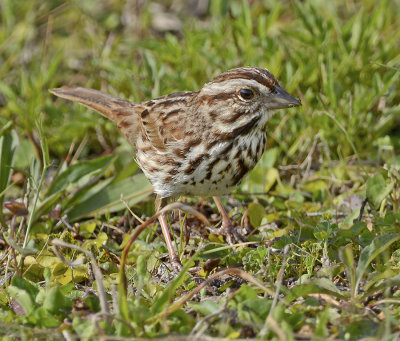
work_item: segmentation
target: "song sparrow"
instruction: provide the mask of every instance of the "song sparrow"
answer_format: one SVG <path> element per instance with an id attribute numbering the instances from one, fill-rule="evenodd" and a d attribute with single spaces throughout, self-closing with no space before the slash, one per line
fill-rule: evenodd
<path id="1" fill-rule="evenodd" d="M 275 77 L 267 69 L 252 67 L 241 67 L 223 73 L 204 85 L 200 91 L 177 92 L 148 101 L 139 103 L 133 103 L 95 90 L 79 87 L 64 87 L 50 90 L 54 95 L 80 103 L 95 110 L 114 121 L 130 143 L 135 147 L 137 161 L 146 176 L 153 185 L 155 193 L 162 198 L 174 197 L 182 195 L 215 196 L 230 193 L 256 164 L 263 154 L 267 138 L 266 125 L 276 109 L 288 108 L 301 105 L 301 102 L 290 95 L 281 87 Z M 169 234 L 165 216 L 161 216 L 160 222 L 169 252 L 171 262 L 176 264 L 179 260 L 175 254 Z M 229 219 L 219 199 L 214 197 L 226 228 L 230 226 Z"/>

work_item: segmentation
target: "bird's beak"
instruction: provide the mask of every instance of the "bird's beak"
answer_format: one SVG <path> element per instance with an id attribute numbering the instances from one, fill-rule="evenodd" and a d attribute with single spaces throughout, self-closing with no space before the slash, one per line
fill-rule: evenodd
<path id="1" fill-rule="evenodd" d="M 288 93 L 283 88 L 279 86 L 275 86 L 275 91 L 271 94 L 268 96 L 268 100 L 267 107 L 270 109 L 277 109 L 288 108 L 292 107 L 301 106 L 301 101 L 295 98 Z"/>

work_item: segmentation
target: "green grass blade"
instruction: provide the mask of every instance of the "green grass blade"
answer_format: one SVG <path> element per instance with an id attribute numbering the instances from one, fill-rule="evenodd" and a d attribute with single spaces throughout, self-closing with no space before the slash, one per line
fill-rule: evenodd
<path id="1" fill-rule="evenodd" d="M 76 205 L 69 211 L 68 216 L 71 221 L 73 221 L 83 217 L 98 215 L 108 212 L 114 212 L 125 208 L 125 204 L 121 200 L 121 195 L 130 206 L 143 200 L 153 192 L 152 186 L 143 174 L 139 174 L 116 183 L 108 186 L 95 193 L 84 201 Z"/>
<path id="2" fill-rule="evenodd" d="M 19 140 L 17 134 L 15 130 L 1 132 L 0 141 L 0 221 L 2 220 L 3 212 L 3 204 L 5 191 L 10 181 L 13 166 L 15 157 L 15 153 L 19 144 Z"/>
<path id="3" fill-rule="evenodd" d="M 67 189 L 70 185 L 77 185 L 85 183 L 89 180 L 89 178 L 102 172 L 116 160 L 116 156 L 110 155 L 101 157 L 88 161 L 80 162 L 76 164 L 69 167 L 56 178 L 48 191 L 47 195 L 51 195 L 59 191 Z"/>
<path id="4" fill-rule="evenodd" d="M 356 276 L 355 293 L 357 294 L 359 287 L 361 281 L 369 264 L 381 253 L 385 250 L 392 244 L 400 239 L 400 234 L 389 234 L 385 235 L 382 235 L 374 239 L 371 244 L 366 247 L 362 250 L 356 270 Z"/>

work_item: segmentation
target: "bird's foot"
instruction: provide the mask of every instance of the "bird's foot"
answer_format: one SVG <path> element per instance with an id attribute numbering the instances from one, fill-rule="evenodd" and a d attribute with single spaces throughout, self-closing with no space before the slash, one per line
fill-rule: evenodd
<path id="1" fill-rule="evenodd" d="M 238 232 L 236 227 L 233 226 L 230 220 L 223 220 L 222 225 L 220 228 L 215 230 L 216 234 L 221 235 L 225 237 L 227 242 L 229 245 L 233 245 L 239 243 L 248 242 L 248 239 L 242 235 Z"/>
<path id="2" fill-rule="evenodd" d="M 180 258 L 176 256 L 172 258 L 170 258 L 170 261 L 171 271 L 176 274 L 180 272 L 182 269 L 182 264 L 179 259 Z"/>

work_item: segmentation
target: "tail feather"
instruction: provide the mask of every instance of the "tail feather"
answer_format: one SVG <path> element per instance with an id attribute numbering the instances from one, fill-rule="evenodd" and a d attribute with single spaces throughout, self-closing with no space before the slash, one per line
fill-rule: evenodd
<path id="1" fill-rule="evenodd" d="M 125 117 L 130 114 L 135 114 L 134 104 L 128 101 L 101 92 L 96 90 L 80 87 L 71 87 L 65 86 L 60 88 L 50 89 L 49 92 L 59 97 L 72 101 L 77 102 L 96 111 L 115 122 L 118 123 Z"/>

